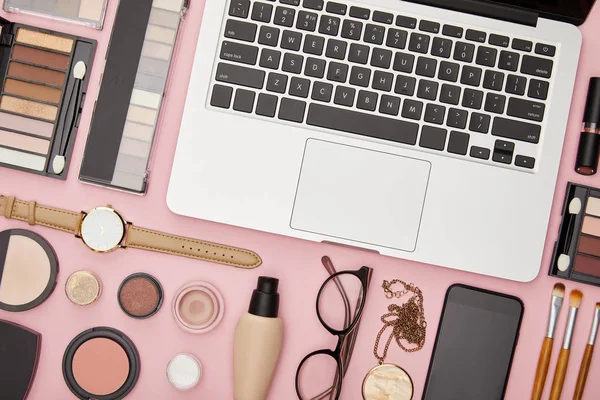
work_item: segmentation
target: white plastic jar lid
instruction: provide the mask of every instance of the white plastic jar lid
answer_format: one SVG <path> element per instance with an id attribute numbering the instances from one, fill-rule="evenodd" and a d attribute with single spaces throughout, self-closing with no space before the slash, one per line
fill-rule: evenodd
<path id="1" fill-rule="evenodd" d="M 194 388 L 199 382 L 202 375 L 202 366 L 197 358 L 190 354 L 179 354 L 170 361 L 167 367 L 167 377 L 172 386 L 179 390 L 188 390 Z"/>

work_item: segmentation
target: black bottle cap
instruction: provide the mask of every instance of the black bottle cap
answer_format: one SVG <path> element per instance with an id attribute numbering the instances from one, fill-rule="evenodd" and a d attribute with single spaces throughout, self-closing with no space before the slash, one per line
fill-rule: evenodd
<path id="1" fill-rule="evenodd" d="M 586 175 L 586 176 L 595 174 L 597 170 L 600 154 L 600 135 L 593 132 L 581 132 L 576 162 L 576 172 L 582 175 Z"/>
<path id="2" fill-rule="evenodd" d="M 590 81 L 587 98 L 583 122 L 587 124 L 600 124 L 600 78 L 596 77 L 592 77 Z"/>
<path id="3" fill-rule="evenodd" d="M 263 317 L 272 318 L 278 317 L 279 301 L 278 286 L 279 280 L 275 278 L 261 276 L 258 279 L 257 288 L 253 291 L 248 312 L 251 314 Z"/>

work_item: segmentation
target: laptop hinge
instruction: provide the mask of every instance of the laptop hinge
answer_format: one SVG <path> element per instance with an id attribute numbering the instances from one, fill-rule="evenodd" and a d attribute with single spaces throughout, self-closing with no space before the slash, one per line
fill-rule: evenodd
<path id="1" fill-rule="evenodd" d="M 525 25 L 534 27 L 537 26 L 537 22 L 539 14 L 535 12 L 521 8 L 481 1 L 467 0 L 404 0 L 404 1 L 437 7 L 445 9 L 467 13 Z"/>

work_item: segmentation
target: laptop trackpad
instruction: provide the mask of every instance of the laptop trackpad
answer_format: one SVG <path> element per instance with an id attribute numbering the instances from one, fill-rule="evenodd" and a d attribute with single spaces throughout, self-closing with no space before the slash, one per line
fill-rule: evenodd
<path id="1" fill-rule="evenodd" d="M 291 228 L 353 241 L 407 251 L 415 251 L 431 165 L 428 161 L 416 159 L 313 139 L 307 140 L 291 221 Z"/>

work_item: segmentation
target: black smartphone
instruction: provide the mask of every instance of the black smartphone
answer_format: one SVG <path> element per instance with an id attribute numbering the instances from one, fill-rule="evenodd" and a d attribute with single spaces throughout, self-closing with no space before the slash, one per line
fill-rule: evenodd
<path id="1" fill-rule="evenodd" d="M 515 349 L 517 344 L 524 307 L 522 301 L 515 297 L 462 285 L 453 285 L 448 289 L 423 395 L 423 400 L 498 400 L 503 399 Z"/>

